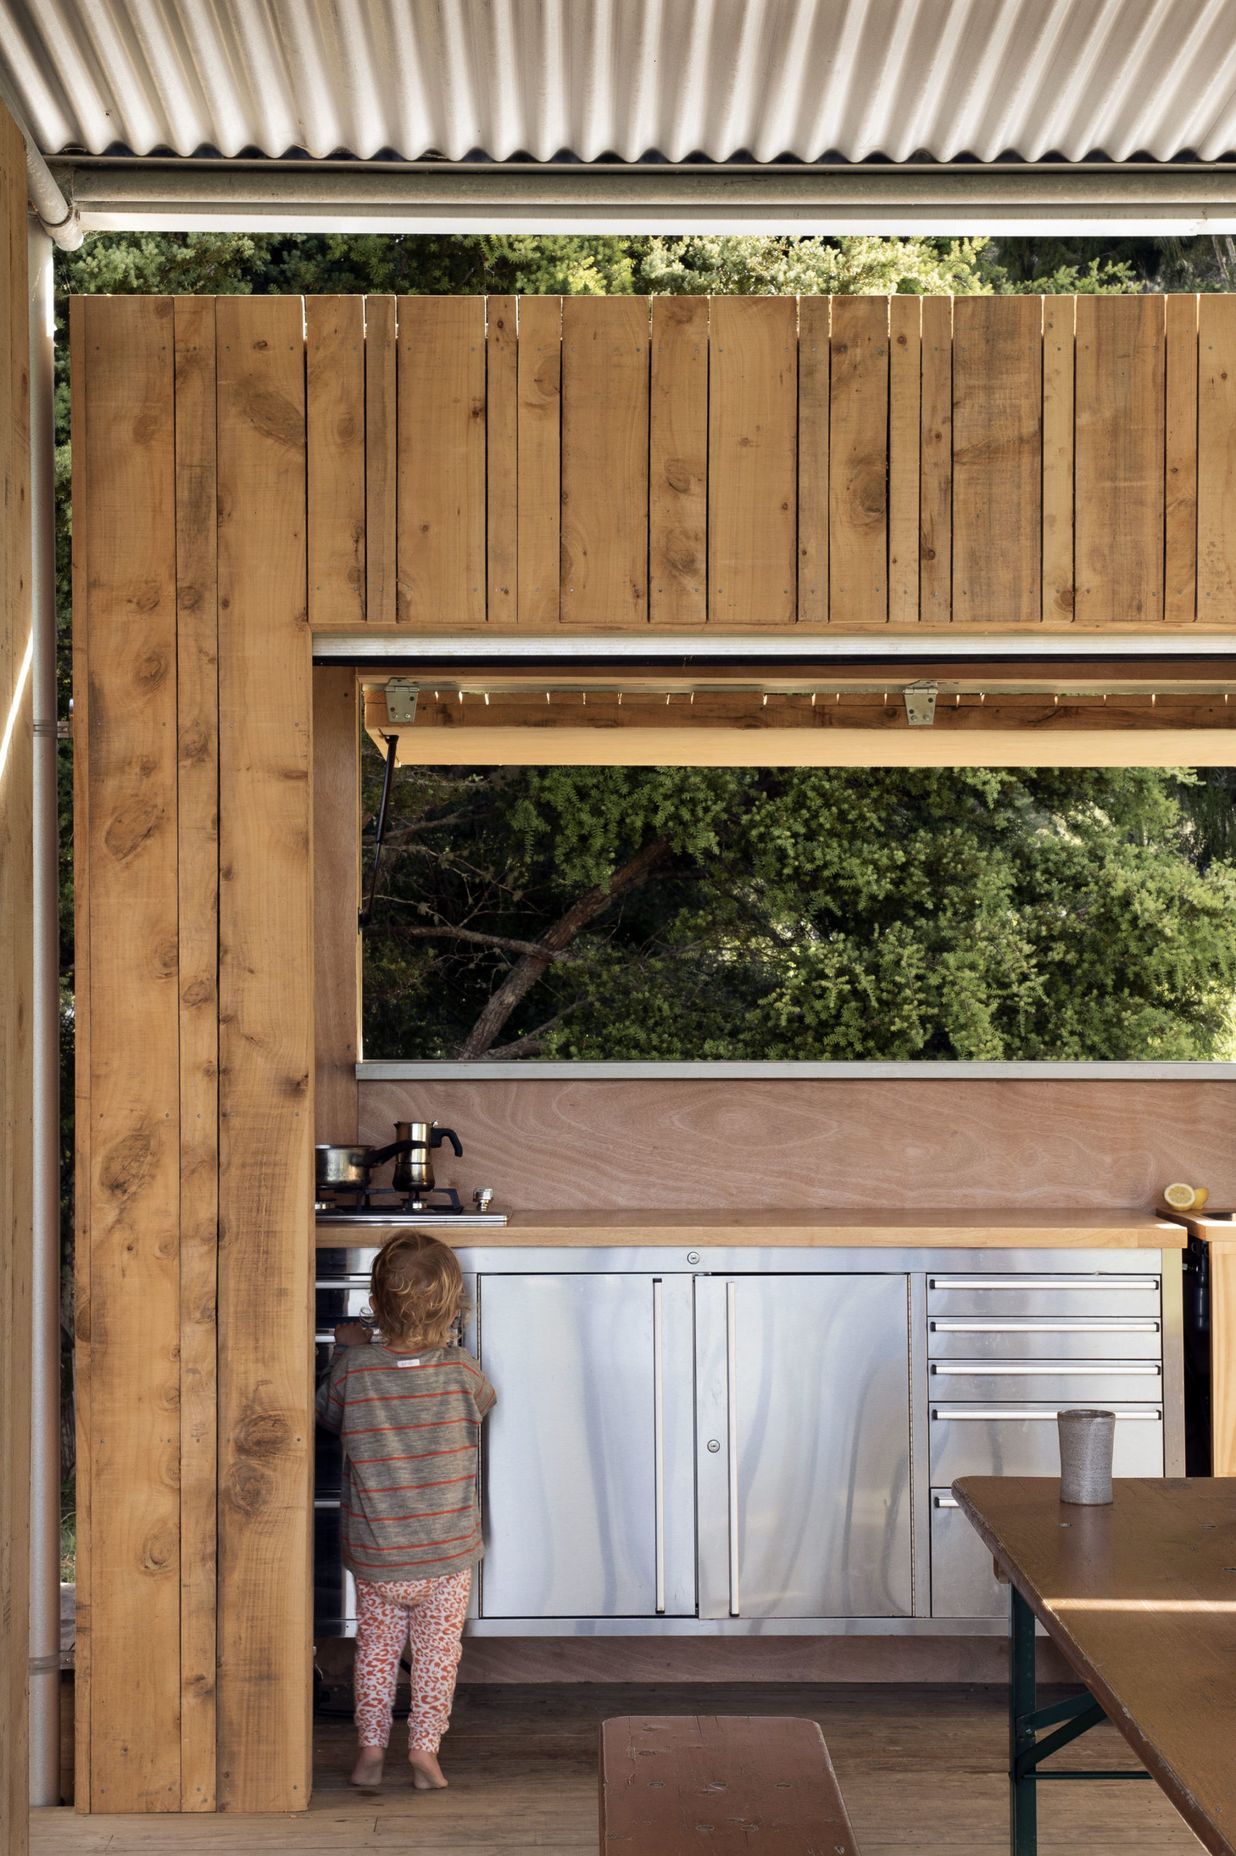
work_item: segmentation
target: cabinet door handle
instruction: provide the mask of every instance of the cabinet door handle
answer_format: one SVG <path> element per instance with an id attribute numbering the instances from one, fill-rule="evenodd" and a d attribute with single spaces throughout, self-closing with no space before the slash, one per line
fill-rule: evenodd
<path id="1" fill-rule="evenodd" d="M 1161 1377 L 1162 1369 L 1157 1361 L 1072 1361 L 1064 1360 L 1044 1361 L 1008 1360 L 996 1362 L 978 1361 L 930 1362 L 930 1376 L 953 1376 L 966 1377 L 989 1376 L 1019 1377 L 1024 1376 L 1112 1376 L 1132 1376 Z"/>
<path id="2" fill-rule="evenodd" d="M 933 1506 L 938 1509 L 956 1510 L 959 1506 L 957 1499 L 953 1495 L 936 1493 L 933 1497 Z"/>
<path id="3" fill-rule="evenodd" d="M 738 1435 L 736 1332 L 736 1305 L 737 1285 L 733 1282 L 726 1284 L 727 1401 L 728 1496 L 730 1616 L 741 1616 L 739 1546 Z"/>
<path id="4" fill-rule="evenodd" d="M 663 1615 L 666 1607 L 665 1578 L 665 1496 L 664 1473 L 664 1371 L 663 1348 L 663 1281 L 655 1278 L 652 1285 L 654 1425 L 654 1546 L 655 1568 L 655 1611 Z"/>
<path id="5" fill-rule="evenodd" d="M 929 1318 L 930 1332 L 992 1334 L 1066 1333 L 1159 1333 L 1161 1324 L 1156 1318 L 1108 1318 L 1088 1319 L 1083 1317 L 1037 1318 L 1032 1317 L 991 1320 L 983 1318 Z"/>
<path id="6" fill-rule="evenodd" d="M 1119 1290 L 1158 1291 L 1160 1284 L 1155 1276 L 1136 1276 L 1104 1275 L 1092 1278 L 1046 1274 L 1030 1278 L 1024 1277 L 1008 1280 L 994 1274 L 986 1276 L 928 1276 L 928 1288 L 942 1290 L 986 1290 L 1035 1293 L 1048 1288 L 1081 1292 Z"/>
<path id="7" fill-rule="evenodd" d="M 1060 1412 L 1055 1406 L 1048 1409 L 1033 1409 L 1022 1406 L 986 1406 L 968 1405 L 945 1408 L 932 1405 L 930 1413 L 932 1421 L 952 1423 L 973 1421 L 1006 1420 L 1055 1422 Z M 1160 1408 L 1116 1411 L 1114 1415 L 1117 1422 L 1162 1422 L 1162 1414 Z"/>

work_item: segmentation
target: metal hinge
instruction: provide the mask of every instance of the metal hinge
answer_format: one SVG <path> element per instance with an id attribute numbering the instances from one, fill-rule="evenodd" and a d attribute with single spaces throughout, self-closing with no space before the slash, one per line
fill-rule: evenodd
<path id="1" fill-rule="evenodd" d="M 931 726 L 934 722 L 938 686 L 932 682 L 922 681 L 906 687 L 903 692 L 908 724 L 912 726 Z"/>
<path id="2" fill-rule="evenodd" d="M 419 689 L 419 685 L 410 678 L 390 678 L 386 685 L 386 702 L 388 718 L 393 725 L 410 725 L 414 723 Z"/>

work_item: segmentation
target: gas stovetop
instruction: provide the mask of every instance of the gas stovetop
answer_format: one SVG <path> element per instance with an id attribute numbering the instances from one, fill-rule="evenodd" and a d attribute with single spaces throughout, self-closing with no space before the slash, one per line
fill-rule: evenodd
<path id="1" fill-rule="evenodd" d="M 374 1187 L 367 1189 L 331 1188 L 322 1192 L 315 1202 L 315 1217 L 318 1225 L 336 1226 L 391 1225 L 446 1225 L 464 1227 L 500 1227 L 507 1223 L 507 1214 L 487 1209 L 492 1195 L 486 1192 L 474 1194 L 475 1205 L 464 1207 L 455 1187 L 441 1187 L 403 1194 L 391 1188 Z"/>

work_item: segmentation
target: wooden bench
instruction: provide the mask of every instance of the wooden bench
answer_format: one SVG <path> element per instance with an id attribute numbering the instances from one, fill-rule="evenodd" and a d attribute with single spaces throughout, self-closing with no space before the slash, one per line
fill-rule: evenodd
<path id="1" fill-rule="evenodd" d="M 822 1733 L 814 1721 L 791 1717 L 685 1716 L 632 1716 L 604 1721 L 600 1734 L 600 1856 L 687 1856 L 688 1852 L 709 1852 L 711 1856 L 858 1856 L 858 1848 Z"/>

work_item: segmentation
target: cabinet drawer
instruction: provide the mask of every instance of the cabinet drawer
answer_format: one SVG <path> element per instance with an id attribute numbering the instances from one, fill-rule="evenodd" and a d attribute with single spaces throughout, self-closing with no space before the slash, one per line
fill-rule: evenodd
<path id="1" fill-rule="evenodd" d="M 1056 1404 L 1006 1405 L 994 1400 L 982 1404 L 929 1405 L 930 1479 L 933 1485 L 950 1485 L 956 1478 L 972 1475 L 1058 1476 L 1060 1468 Z M 1121 1477 L 1149 1477 L 1163 1474 L 1163 1425 L 1161 1408 L 1150 1405 L 1107 1406 L 1116 1412 L 1114 1475 Z"/>
<path id="2" fill-rule="evenodd" d="M 1022 1317 L 995 1313 L 972 1316 L 928 1316 L 928 1351 L 931 1359 L 961 1358 L 974 1360 L 1097 1359 L 1159 1359 L 1162 1352 L 1162 1323 L 1157 1315 L 1113 1317 L 1075 1315 Z"/>
<path id="3" fill-rule="evenodd" d="M 1159 1315 L 1161 1304 L 1161 1279 L 1155 1274 L 1143 1273 L 1126 1275 L 1049 1273 L 1040 1274 L 974 1275 L 956 1273 L 928 1275 L 928 1315 L 983 1316 L 998 1319 L 1013 1316 L 1096 1316 Z"/>
<path id="4" fill-rule="evenodd" d="M 1006 1617 L 1009 1607 L 1009 1588 L 996 1580 L 991 1553 L 948 1489 L 935 1487 L 931 1494 L 931 1610 L 934 1617 L 967 1618 Z"/>
<path id="5" fill-rule="evenodd" d="M 1051 1401 L 1069 1405 L 1109 1405 L 1114 1402 L 1157 1401 L 1162 1397 L 1162 1366 L 1158 1360 L 1090 1361 L 1050 1360 L 932 1360 L 929 1365 L 929 1397 L 939 1401 Z"/>

